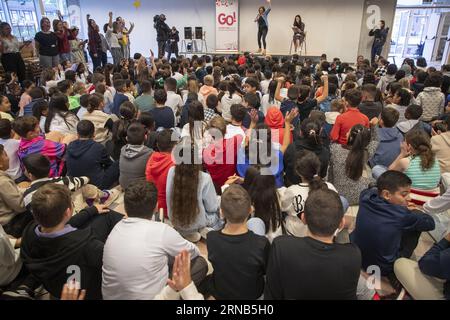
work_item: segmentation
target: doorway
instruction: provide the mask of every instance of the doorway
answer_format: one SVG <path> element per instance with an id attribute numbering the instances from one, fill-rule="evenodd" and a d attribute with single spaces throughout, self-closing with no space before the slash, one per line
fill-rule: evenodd
<path id="1" fill-rule="evenodd" d="M 430 65 L 437 66 L 447 63 L 449 51 L 450 27 L 450 6 L 432 7 L 425 5 L 411 7 L 403 6 L 398 6 L 396 11 L 392 33 L 390 52 L 389 56 L 399 65 L 406 58 L 413 58 L 424 57 Z"/>

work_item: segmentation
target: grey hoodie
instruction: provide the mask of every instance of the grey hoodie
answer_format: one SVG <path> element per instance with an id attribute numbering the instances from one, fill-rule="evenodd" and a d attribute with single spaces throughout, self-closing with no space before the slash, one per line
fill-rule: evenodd
<path id="1" fill-rule="evenodd" d="M 145 170 L 147 162 L 153 151 L 153 150 L 143 145 L 132 145 L 126 144 L 121 150 L 119 166 L 120 164 L 120 176 L 119 181 L 122 188 L 125 189 L 133 180 L 145 178 Z"/>

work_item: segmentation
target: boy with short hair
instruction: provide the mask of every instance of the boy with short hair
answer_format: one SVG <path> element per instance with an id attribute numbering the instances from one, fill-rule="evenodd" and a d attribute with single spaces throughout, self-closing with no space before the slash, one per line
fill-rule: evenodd
<path id="1" fill-rule="evenodd" d="M 217 96 L 218 94 L 218 92 L 216 88 L 214 88 L 214 80 L 213 76 L 209 75 L 206 75 L 204 79 L 204 85 L 200 88 L 199 93 L 200 94 L 203 96 L 204 101 L 207 101 L 208 96 L 212 94 Z"/>
<path id="2" fill-rule="evenodd" d="M 119 163 L 112 161 L 105 147 L 101 144 L 93 140 L 95 132 L 94 124 L 90 121 L 86 120 L 81 120 L 77 126 L 78 140 L 74 141 L 68 145 L 66 159 L 67 175 L 76 177 L 85 176 L 89 178 L 90 183 L 102 190 L 111 188 L 119 181 Z"/>
<path id="3" fill-rule="evenodd" d="M 408 106 L 405 112 L 405 117 L 406 121 L 400 122 L 397 124 L 397 128 L 404 136 L 411 130 L 422 130 L 431 136 L 432 131 L 432 127 L 428 124 L 420 120 L 423 113 L 423 109 L 420 105 L 414 104 Z"/>
<path id="4" fill-rule="evenodd" d="M 171 108 L 175 116 L 176 115 L 180 113 L 183 106 L 183 101 L 180 95 L 176 93 L 177 87 L 177 83 L 176 79 L 172 78 L 167 78 L 164 84 L 164 88 L 167 94 L 167 99 L 165 103 L 165 106 L 167 106 Z"/>
<path id="5" fill-rule="evenodd" d="M 397 122 L 399 118 L 399 112 L 393 108 L 383 108 L 379 122 L 379 128 L 375 129 L 379 143 L 374 155 L 369 161 L 369 165 L 373 168 L 376 166 L 382 166 L 388 168 L 400 153 L 400 147 L 404 137 L 396 127 Z"/>
<path id="6" fill-rule="evenodd" d="M 260 102 L 262 95 L 260 91 L 258 90 L 259 86 L 259 84 L 257 80 L 254 78 L 250 77 L 246 79 L 244 85 L 243 83 L 243 88 L 244 92 L 248 94 L 249 93 L 256 94 Z"/>
<path id="7" fill-rule="evenodd" d="M 251 200 L 249 195 L 245 189 L 238 185 L 231 185 L 223 194 L 221 198 L 221 215 L 227 222 L 223 230 L 209 232 L 207 238 L 208 258 L 214 269 L 213 273 L 204 280 L 199 291 L 220 300 L 239 300 L 254 300 L 260 298 L 264 291 L 264 281 L 270 244 L 266 237 L 256 235 L 247 229 L 247 220 L 252 211 Z"/>
<path id="8" fill-rule="evenodd" d="M 112 228 L 124 217 L 120 214 L 110 211 L 103 205 L 97 205 L 86 209 L 73 216 L 73 210 L 70 192 L 66 186 L 50 183 L 40 188 L 32 195 L 32 207 L 33 215 L 36 221 L 28 225 L 23 234 L 21 250 L 21 257 L 25 266 L 30 272 L 32 276 L 42 283 L 47 291 L 54 297 L 59 298 L 64 284 L 75 276 L 80 282 L 80 288 L 86 290 L 86 299 L 98 300 L 102 298 L 101 291 L 101 274 L 103 251 L 104 244 Z"/>
<path id="9" fill-rule="evenodd" d="M 345 226 L 344 212 L 341 200 L 338 194 L 331 190 L 318 190 L 310 193 L 305 204 L 304 212 L 301 218 L 308 228 L 307 237 L 303 238 L 288 236 L 280 236 L 273 241 L 267 269 L 267 280 L 264 298 L 268 300 L 272 299 L 299 300 L 307 299 L 316 300 L 356 300 L 358 283 L 360 276 L 361 254 L 357 246 L 353 244 L 338 244 L 334 242 L 335 235 Z"/>
<path id="10" fill-rule="evenodd" d="M 346 90 L 344 100 L 346 104 L 346 111 L 342 114 L 338 116 L 331 132 L 330 135 L 331 140 L 338 143 L 342 145 L 347 145 L 347 134 L 351 129 L 353 127 L 358 124 L 364 125 L 365 127 L 369 128 L 370 126 L 368 117 L 360 112 L 358 108 L 362 100 L 362 95 L 360 90 L 356 89 L 349 89 L 351 90 Z"/>
<path id="11" fill-rule="evenodd" d="M 187 250 L 191 255 L 191 273 L 197 285 L 205 276 L 207 271 L 206 263 L 203 258 L 199 257 L 200 253 L 195 245 L 182 238 L 180 234 L 171 227 L 161 222 L 152 221 L 157 204 L 157 191 L 154 185 L 142 180 L 136 180 L 125 189 L 124 204 L 127 217 L 118 223 L 111 232 L 106 242 L 103 254 L 102 292 L 104 300 L 147 300 L 152 299 L 165 287 L 169 272 L 169 259 L 178 255 L 180 251 Z"/>
<path id="12" fill-rule="evenodd" d="M 87 113 L 87 109 L 89 105 L 89 100 L 90 94 L 84 94 L 80 96 L 80 107 L 77 113 L 77 117 L 80 119 L 83 119 L 84 115 Z M 110 109 L 108 113 L 112 113 Z M 105 111 L 106 113 L 106 110 Z"/>
<path id="13" fill-rule="evenodd" d="M 145 178 L 146 165 L 153 151 L 153 150 L 144 145 L 147 139 L 147 133 L 145 127 L 140 123 L 133 123 L 128 127 L 127 134 L 127 144 L 122 148 L 119 163 L 120 171 L 119 182 L 122 189 L 125 189 L 133 180 Z"/>
<path id="14" fill-rule="evenodd" d="M 396 171 L 387 171 L 377 179 L 377 188 L 368 189 L 362 192 L 357 216 L 355 229 L 351 235 L 351 241 L 360 248 L 362 255 L 362 267 L 365 271 L 369 266 L 378 266 L 381 270 L 381 275 L 389 277 L 394 285 L 393 268 L 394 262 L 401 257 L 409 258 L 416 248 L 421 232 L 430 231 L 435 228 L 435 223 L 432 217 L 417 210 L 408 202 L 412 183 L 410 178 L 403 173 Z"/>
<path id="15" fill-rule="evenodd" d="M 167 93 L 161 89 L 157 89 L 154 94 L 154 98 L 156 103 L 156 107 L 150 111 L 155 121 L 155 128 L 157 129 L 161 128 L 168 129 L 174 128 L 175 124 L 175 116 L 173 111 L 170 107 L 166 106 L 167 97 Z"/>
<path id="16" fill-rule="evenodd" d="M 8 156 L 5 150 L 3 145 L 0 145 L 0 225 L 4 226 L 7 233 L 11 234 L 9 230 L 12 225 L 8 225 L 18 216 L 22 213 L 26 212 L 23 200 L 23 195 L 9 175 L 5 174 L 9 167 L 9 161 Z"/>
<path id="17" fill-rule="evenodd" d="M 45 136 L 41 134 L 38 120 L 32 116 L 26 116 L 17 118 L 13 125 L 13 129 L 21 138 L 19 147 L 18 156 L 23 170 L 23 159 L 27 157 L 28 155 L 38 153 L 48 158 L 51 164 L 49 177 L 56 177 L 61 176 L 64 168 L 64 157 L 66 150 L 66 145 L 48 140 L 45 139 Z"/>
<path id="18" fill-rule="evenodd" d="M 145 172 L 147 181 L 156 185 L 158 192 L 158 210 L 163 209 L 164 216 L 168 217 L 167 211 L 166 194 L 167 175 L 170 168 L 175 165 L 172 159 L 172 151 L 176 143 L 177 142 L 172 141 L 172 131 L 167 129 L 166 129 L 158 133 L 156 141 L 158 151 L 152 153 L 147 163 Z"/>
<path id="19" fill-rule="evenodd" d="M 366 84 L 362 86 L 362 101 L 357 108 L 361 111 L 360 112 L 367 116 L 369 120 L 379 117 L 383 108 L 382 102 L 374 102 L 378 91 L 376 86 L 373 84 Z"/>
<path id="20" fill-rule="evenodd" d="M 126 89 L 126 84 L 125 80 L 121 79 L 119 79 L 114 81 L 114 87 L 116 91 L 111 108 L 111 113 L 116 115 L 116 116 L 120 117 L 120 106 L 125 102 L 129 102 L 129 98 L 125 95 Z"/>
<path id="21" fill-rule="evenodd" d="M 10 121 L 6 119 L 0 119 L 0 145 L 3 145 L 9 159 L 9 167 L 6 173 L 14 180 L 20 182 L 23 175 L 18 156 L 18 153 L 20 141 L 15 139 L 14 138 L 14 133 L 12 130 L 12 125 Z"/>
<path id="22" fill-rule="evenodd" d="M 245 107 L 247 112 L 243 121 L 242 125 L 246 128 L 250 128 L 251 122 L 251 112 L 252 110 L 256 110 L 258 115 L 258 123 L 264 123 L 265 119 L 264 115 L 260 110 L 259 112 L 260 105 L 260 101 L 258 97 L 255 93 L 246 93 L 243 98 L 243 100 L 242 105 Z"/>
<path id="23" fill-rule="evenodd" d="M 243 126 L 243 122 L 247 114 L 247 110 L 246 109 L 243 105 L 239 104 L 236 104 L 231 106 L 230 111 L 232 119 L 231 124 L 227 124 L 225 139 L 230 139 L 237 135 L 241 135 L 244 140 L 245 138 L 245 132 Z"/>
<path id="24" fill-rule="evenodd" d="M 140 88 L 142 92 L 142 93 L 139 97 L 135 99 L 134 103 L 138 110 L 142 112 L 147 112 L 151 110 L 155 107 L 155 103 L 154 99 L 151 94 L 152 92 L 152 84 L 149 80 L 145 80 L 140 83 Z"/>

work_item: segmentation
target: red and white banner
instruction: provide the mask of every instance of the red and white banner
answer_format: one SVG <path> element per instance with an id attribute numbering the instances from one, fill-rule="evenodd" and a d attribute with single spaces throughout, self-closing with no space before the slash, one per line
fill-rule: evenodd
<path id="1" fill-rule="evenodd" d="M 216 0 L 216 51 L 233 52 L 239 52 L 239 0 Z"/>

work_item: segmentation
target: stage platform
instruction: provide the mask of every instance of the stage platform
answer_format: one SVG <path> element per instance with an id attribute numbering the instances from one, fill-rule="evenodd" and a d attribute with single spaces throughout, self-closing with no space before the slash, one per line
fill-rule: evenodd
<path id="1" fill-rule="evenodd" d="M 249 51 L 231 52 L 216 51 L 214 52 L 198 52 L 194 53 L 190 52 L 179 52 L 180 55 L 183 55 L 188 57 L 191 56 L 195 55 L 202 56 L 200 55 L 219 56 L 228 56 L 239 55 L 243 54 Z M 289 54 L 289 52 L 273 52 L 267 51 L 266 56 L 270 56 L 280 58 L 295 55 L 293 54 Z M 302 55 L 298 55 L 303 59 L 308 58 L 312 60 L 313 62 L 318 63 L 320 60 L 321 55 Z M 265 57 L 260 53 L 253 52 L 255 53 L 250 52 L 253 56 L 258 57 Z"/>

